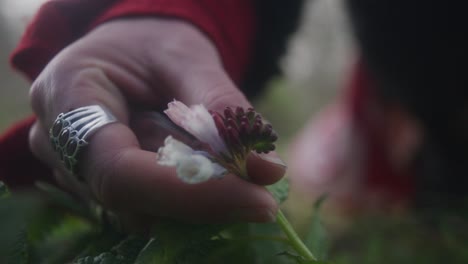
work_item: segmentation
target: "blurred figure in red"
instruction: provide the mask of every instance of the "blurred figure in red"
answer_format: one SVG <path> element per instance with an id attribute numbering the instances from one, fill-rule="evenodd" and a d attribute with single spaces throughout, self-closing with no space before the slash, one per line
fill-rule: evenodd
<path id="1" fill-rule="evenodd" d="M 316 197 L 322 193 L 329 193 L 331 200 L 351 208 L 366 208 L 373 207 L 388 209 L 389 205 L 409 203 L 418 207 L 457 206 L 464 203 L 466 199 L 468 148 L 468 81 L 465 66 L 468 60 L 467 37 L 468 33 L 465 16 L 466 4 L 462 2 L 443 4 L 438 1 L 389 1 L 347 0 L 348 8 L 353 28 L 362 56 L 350 86 L 338 100 L 305 127 L 291 148 L 290 167 L 294 186 L 310 197 Z"/>

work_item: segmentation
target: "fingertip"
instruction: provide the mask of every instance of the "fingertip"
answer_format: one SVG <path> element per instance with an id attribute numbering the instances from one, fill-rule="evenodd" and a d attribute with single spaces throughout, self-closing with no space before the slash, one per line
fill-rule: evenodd
<path id="1" fill-rule="evenodd" d="M 247 163 L 247 169 L 249 173 L 249 176 L 254 183 L 262 185 L 269 185 L 274 183 L 280 180 L 285 174 L 287 167 L 284 161 L 280 159 L 276 152 L 271 152 L 267 154 L 263 154 L 251 153 L 248 158 Z"/>

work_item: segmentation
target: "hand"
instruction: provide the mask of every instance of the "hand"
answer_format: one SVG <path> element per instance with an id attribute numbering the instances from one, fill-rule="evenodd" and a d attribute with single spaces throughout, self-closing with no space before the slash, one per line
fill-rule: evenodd
<path id="1" fill-rule="evenodd" d="M 155 152 L 145 150 L 161 146 L 168 132 L 156 127 L 130 126 L 131 120 L 145 120 L 140 110 L 164 109 L 174 97 L 188 105 L 202 103 L 209 109 L 221 111 L 226 106 L 251 106 L 247 100 L 231 81 L 224 70 L 217 50 L 207 37 L 191 25 L 181 21 L 155 18 L 123 19 L 103 24 L 63 50 L 48 64 L 32 86 L 30 95 L 33 109 L 39 118 L 30 133 L 30 146 L 36 156 L 51 167 L 58 182 L 65 188 L 82 195 L 88 193 L 106 207 L 125 215 L 136 215 L 150 218 L 159 217 L 169 217 L 188 222 L 265 221 L 273 220 L 278 206 L 269 193 L 260 185 L 274 183 L 284 175 L 284 166 L 272 164 L 259 159 L 250 159 L 248 169 L 252 184 L 230 174 L 221 180 L 213 180 L 195 185 L 185 184 L 176 177 L 174 168 L 157 165 Z M 120 122 L 103 126 L 90 138 L 88 146 L 79 162 L 81 173 L 87 183 L 85 187 L 65 170 L 49 144 L 48 131 L 58 114 L 76 108 L 98 103 L 110 110 Z"/>

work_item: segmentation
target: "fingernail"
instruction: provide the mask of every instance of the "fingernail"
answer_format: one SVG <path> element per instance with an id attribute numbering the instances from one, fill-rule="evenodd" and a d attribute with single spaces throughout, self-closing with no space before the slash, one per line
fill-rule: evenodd
<path id="1" fill-rule="evenodd" d="M 271 152 L 267 154 L 261 154 L 255 153 L 257 156 L 261 158 L 261 159 L 279 166 L 286 169 L 287 167 L 286 163 L 282 160 L 276 152 Z"/>
<path id="2" fill-rule="evenodd" d="M 237 221 L 248 222 L 271 222 L 275 221 L 276 217 L 276 215 L 271 209 L 265 208 L 237 208 L 239 209 L 234 209 L 231 214 L 231 219 L 233 219 Z"/>

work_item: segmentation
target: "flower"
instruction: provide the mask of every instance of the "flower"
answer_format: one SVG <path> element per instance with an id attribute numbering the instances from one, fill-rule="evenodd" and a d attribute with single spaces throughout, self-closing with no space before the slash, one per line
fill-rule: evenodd
<path id="1" fill-rule="evenodd" d="M 203 182 L 213 178 L 218 178 L 229 172 L 248 180 L 246 165 L 248 155 L 253 151 L 260 154 L 269 152 L 275 149 L 274 143 L 278 137 L 270 124 L 264 123 L 262 117 L 251 108 L 245 110 L 239 106 L 234 110 L 228 106 L 222 114 L 214 111 L 208 111 L 202 104 L 189 107 L 176 100 L 168 104 L 168 109 L 164 111 L 173 122 L 200 141 L 196 143 L 196 150 L 171 136 L 167 137 L 164 142 L 164 146 L 160 147 L 157 154 L 157 160 L 160 165 L 175 166 L 178 177 L 187 183 L 193 184 Z M 307 261 L 316 261 L 315 257 L 306 247 L 279 209 L 277 217 L 277 222 L 288 238 L 292 247 L 299 253 L 300 257 Z M 263 159 L 275 163 L 279 161 L 269 158 Z"/>
<path id="2" fill-rule="evenodd" d="M 264 123 L 262 117 L 251 108 L 245 110 L 239 106 L 234 110 L 228 106 L 222 114 L 214 111 L 209 111 L 202 105 L 187 106 L 181 102 L 175 100 L 168 104 L 168 109 L 163 112 L 177 125 L 181 127 L 200 141 L 202 146 L 200 150 L 196 150 L 170 136 L 166 138 L 164 147 L 159 148 L 157 159 L 159 164 L 169 166 L 176 166 L 177 176 L 188 183 L 199 183 L 214 178 L 218 178 L 229 172 L 248 180 L 246 165 L 247 157 L 252 150 L 258 153 L 267 153 L 275 149 L 274 143 L 277 139 L 277 135 L 270 124 Z"/>

